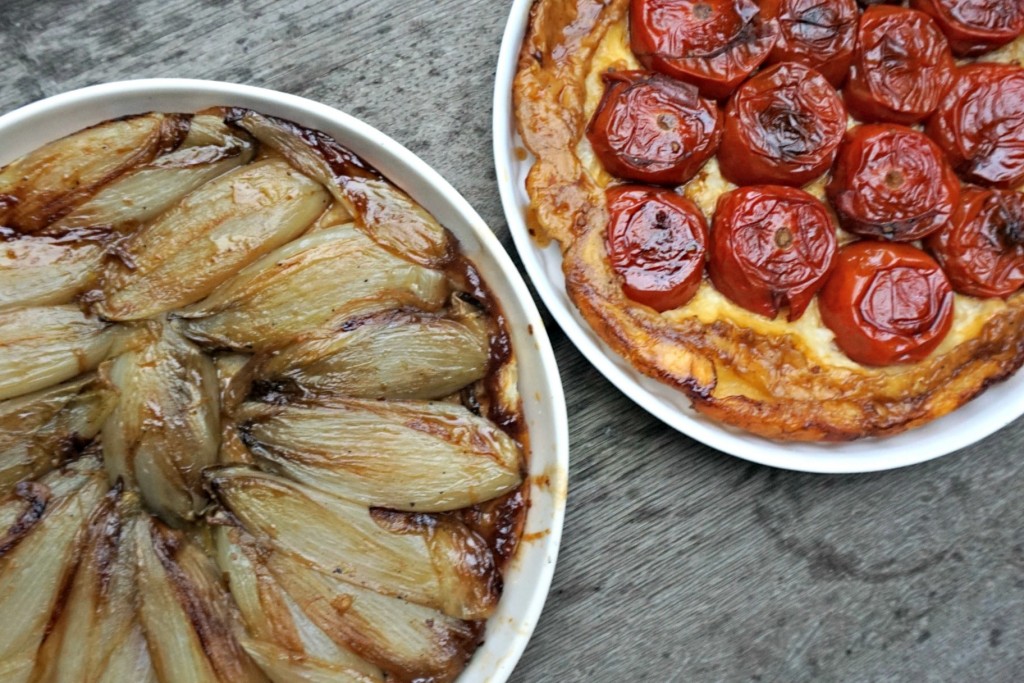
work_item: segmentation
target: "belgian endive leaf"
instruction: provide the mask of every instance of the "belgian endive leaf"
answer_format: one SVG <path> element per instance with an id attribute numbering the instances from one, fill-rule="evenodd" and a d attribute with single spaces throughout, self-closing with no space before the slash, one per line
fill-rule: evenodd
<path id="1" fill-rule="evenodd" d="M 120 400 L 104 424 L 102 432 L 105 461 L 112 482 L 122 479 L 127 485 L 138 488 L 149 509 L 173 527 L 194 519 L 207 503 L 202 491 L 201 469 L 216 463 L 220 434 L 217 376 L 213 361 L 169 325 L 154 322 L 149 325 L 149 340 L 119 355 L 103 372 L 119 391 Z"/>
<path id="2" fill-rule="evenodd" d="M 392 252 L 422 265 L 439 267 L 451 257 L 451 246 L 447 232 L 433 217 L 407 195 L 327 135 L 284 120 L 248 110 L 237 110 L 234 116 L 238 124 L 250 132 L 265 145 L 279 152 L 298 168 L 325 185 L 364 231 L 375 241 Z"/>
<path id="3" fill-rule="evenodd" d="M 85 526 L 76 568 L 64 601 L 64 607 L 41 648 L 37 663 L 35 679 L 49 683 L 96 683 L 122 647 L 132 648 L 134 633 L 138 628 L 135 618 L 136 600 L 136 571 L 134 547 L 134 526 L 138 523 L 140 512 L 138 498 L 132 493 L 124 493 L 121 487 L 115 487 L 95 509 Z"/>
<path id="4" fill-rule="evenodd" d="M 118 259 L 109 260 L 102 279 L 103 299 L 97 303 L 96 310 L 107 319 L 134 320 L 150 317 L 200 300 L 247 265 L 294 238 L 309 226 L 328 204 L 329 198 L 322 186 L 300 174 L 283 161 L 266 160 L 238 168 L 211 181 L 188 196 L 153 222 L 144 226 L 118 248 Z"/>
<path id="5" fill-rule="evenodd" d="M 304 395 L 317 394 L 371 398 L 406 399 L 432 399 L 447 396 L 483 377 L 489 362 L 489 340 L 485 322 L 480 314 L 470 314 L 458 318 L 407 311 L 396 311 L 375 316 L 336 328 L 332 327 L 306 335 L 281 350 L 269 352 L 259 359 L 253 373 L 255 378 L 268 383 L 278 389 Z"/>
<path id="6" fill-rule="evenodd" d="M 338 576 L 351 583 L 437 609 L 454 617 L 471 619 L 486 618 L 494 608 L 499 594 L 499 579 L 492 555 L 483 540 L 463 525 L 451 519 L 424 515 L 404 516 L 399 513 L 372 513 L 366 506 L 332 496 L 292 481 L 243 466 L 226 466 L 207 471 L 208 485 L 225 507 L 260 541 L 307 561 L 319 571 Z"/>
<path id="7" fill-rule="evenodd" d="M 133 615 L 133 626 L 128 635 L 111 654 L 102 673 L 95 679 L 95 683 L 158 683 L 157 675 L 152 663 L 147 642 L 137 617 Z"/>
<path id="8" fill-rule="evenodd" d="M 116 328 L 105 322 L 85 315 L 75 306 L 30 307 L 0 310 L 0 400 L 22 395 L 57 384 L 93 369 L 106 358 L 113 344 L 121 335 Z"/>
<path id="9" fill-rule="evenodd" d="M 5 495 L 20 481 L 37 477 L 59 465 L 79 448 L 98 434 L 106 417 L 116 403 L 116 392 L 112 386 L 91 373 L 65 383 L 27 395 L 0 402 L 0 496 Z"/>
<path id="10" fill-rule="evenodd" d="M 460 405 L 440 402 L 388 401 L 320 397 L 273 404 L 250 402 L 235 411 L 242 437 L 254 455 L 288 477 L 324 491 L 369 506 L 411 511 L 434 512 L 463 508 L 503 495 L 522 484 L 520 451 L 515 441 L 495 426 Z"/>
<path id="11" fill-rule="evenodd" d="M 233 608 L 214 564 L 205 554 L 182 534 L 172 530 L 152 519 L 137 526 L 136 545 L 139 576 L 140 617 L 158 678 L 164 682 L 214 683 L 259 682 L 267 680 L 237 642 Z"/>
<path id="12" fill-rule="evenodd" d="M 249 162 L 254 154 L 254 146 L 247 135 L 230 129 L 219 119 L 209 116 L 193 117 L 187 136 L 179 148 L 158 157 L 101 188 L 93 197 L 66 216 L 47 228 L 47 234 L 63 234 L 80 228 L 102 228 L 117 233 L 126 233 L 155 218 L 205 183 L 230 170 Z"/>
<path id="13" fill-rule="evenodd" d="M 149 162 L 162 152 L 178 147 L 187 130 L 187 116 L 172 114 L 152 113 L 108 121 L 75 133 L 38 149 L 0 169 L 0 223 L 21 232 L 37 232 L 90 198 L 103 186 L 137 167 Z"/>
<path id="14" fill-rule="evenodd" d="M 96 278 L 105 252 L 104 244 L 94 239 L 63 240 L 45 236 L 22 235 L 17 237 L 3 236 L 0 246 L 0 309 L 21 306 L 35 306 L 70 303 L 90 286 Z"/>
<path id="15" fill-rule="evenodd" d="M 245 350 L 260 350 L 281 345 L 330 321 L 335 322 L 404 306 L 434 311 L 442 307 L 448 294 L 448 286 L 443 272 L 416 265 L 392 255 L 357 230 L 347 227 L 338 227 L 298 239 L 249 266 L 202 301 L 178 314 L 188 319 L 183 327 L 189 336 L 210 344 Z"/>
<path id="16" fill-rule="evenodd" d="M 17 619 L 16 627 L 9 622 L 0 631 L 0 679 L 7 683 L 22 683 L 29 681 L 36 664 L 37 654 L 65 584 L 75 565 L 78 532 L 107 489 L 106 482 L 98 471 L 85 476 L 82 486 L 63 496 L 52 496 L 45 504 L 45 511 L 15 541 L 9 528 L 6 539 L 0 539 L 0 613 Z"/>

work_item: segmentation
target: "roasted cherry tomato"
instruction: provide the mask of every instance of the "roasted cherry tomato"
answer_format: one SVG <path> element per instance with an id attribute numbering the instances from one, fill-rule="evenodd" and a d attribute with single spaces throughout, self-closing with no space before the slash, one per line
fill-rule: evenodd
<path id="1" fill-rule="evenodd" d="M 899 7 L 875 6 L 867 9 L 861 17 L 858 32 L 858 43 L 844 92 L 847 107 L 855 118 L 864 121 L 882 121 L 909 124 L 922 120 L 934 112 L 941 98 L 951 83 L 954 63 L 947 41 L 933 20 L 922 12 Z"/>
<path id="2" fill-rule="evenodd" d="M 726 111 L 723 137 L 718 156 L 719 166 L 724 177 L 739 185 L 776 183 L 797 186 L 805 184 L 823 174 L 831 166 L 846 129 L 847 117 L 841 100 L 826 79 L 816 71 L 799 63 L 785 63 L 768 68 L 747 81 L 737 90 Z"/>
<path id="3" fill-rule="evenodd" d="M 670 190 L 631 185 L 609 188 L 606 193 L 609 212 L 607 247 L 613 270 L 622 277 L 624 294 L 632 300 L 662 312 L 682 306 L 692 298 L 701 283 L 704 267 L 707 238 L 707 223 L 699 208 L 690 200 Z"/>
<path id="4" fill-rule="evenodd" d="M 910 0 L 911 7 L 925 12 L 932 16 L 946 36 L 953 52 L 959 56 L 978 56 L 1008 43 L 1024 33 L 1024 4 L 1017 0 Z"/>
<path id="5" fill-rule="evenodd" d="M 967 185 L 962 191 L 960 205 L 947 226 L 927 238 L 925 246 L 942 266 L 954 289 L 968 295 L 980 297 L 1008 297 L 1024 286 L 1024 195 L 1015 191 L 985 189 Z"/>
<path id="6" fill-rule="evenodd" d="M 855 0 L 763 0 L 760 4 L 762 12 L 766 18 L 778 20 L 780 33 L 766 63 L 798 62 L 816 69 L 834 86 L 838 87 L 846 77 L 854 54 L 859 14 Z"/>
<path id="7" fill-rule="evenodd" d="M 918 239 L 942 227 L 952 215 L 959 201 L 959 181 L 937 146 L 923 134 L 907 128 L 890 124 L 861 125 L 848 131 L 839 152 L 827 193 L 843 227 L 853 233 L 896 241 L 910 241 Z"/>
<path id="8" fill-rule="evenodd" d="M 839 251 L 835 268 L 819 294 L 819 307 L 823 322 L 834 332 L 837 345 L 852 360 L 865 365 L 880 366 L 921 360 L 939 345 L 951 327 L 954 302 L 953 292 L 945 275 L 937 263 L 925 253 L 909 245 L 864 240 L 847 245 Z"/>
<path id="9" fill-rule="evenodd" d="M 705 96 L 720 99 L 727 98 L 739 84 L 765 61 L 777 38 L 778 26 L 776 22 L 765 18 L 753 0 L 632 0 L 630 7 L 630 37 L 632 50 L 644 67 L 697 85 Z"/>
<path id="10" fill-rule="evenodd" d="M 957 69 L 954 84 L 927 125 L 926 131 L 945 152 L 956 171 L 968 180 L 985 185 L 1014 189 L 1024 182 L 1024 69 L 1018 66 L 977 63 Z"/>
<path id="11" fill-rule="evenodd" d="M 605 74 L 606 91 L 587 129 L 587 136 L 604 167 L 611 173 L 621 178 L 656 184 L 678 185 L 687 182 L 717 150 L 721 137 L 721 117 L 716 102 L 700 96 L 695 87 L 663 76 L 646 72 L 630 71 Z"/>
<path id="12" fill-rule="evenodd" d="M 767 185 L 740 188 L 727 193 L 719 199 L 710 236 L 708 271 L 710 278 L 717 289 L 735 303 L 750 311 L 773 319 L 782 307 L 788 307 L 788 320 L 793 321 L 801 316 L 832 268 L 836 252 L 836 227 L 825 206 L 810 194 L 796 188 Z"/>

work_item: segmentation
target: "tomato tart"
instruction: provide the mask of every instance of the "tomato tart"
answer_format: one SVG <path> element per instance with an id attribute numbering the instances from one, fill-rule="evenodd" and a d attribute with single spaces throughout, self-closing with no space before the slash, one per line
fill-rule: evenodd
<path id="1" fill-rule="evenodd" d="M 529 230 L 540 245 L 559 244 L 567 294 L 592 329 L 638 370 L 685 393 L 699 414 L 776 440 L 835 441 L 899 433 L 945 415 L 1018 370 L 1024 358 L 1024 11 L 1018 0 L 916 0 L 900 4 L 777 0 L 537 0 L 533 4 L 512 90 L 518 133 L 532 158 L 525 185 L 530 199 Z"/>

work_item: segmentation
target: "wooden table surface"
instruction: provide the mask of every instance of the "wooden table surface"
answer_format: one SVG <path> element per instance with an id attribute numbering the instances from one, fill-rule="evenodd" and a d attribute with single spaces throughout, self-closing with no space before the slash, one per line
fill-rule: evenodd
<path id="1" fill-rule="evenodd" d="M 556 681 L 1011 681 L 1024 679 L 1024 422 L 1018 422 L 975 446 L 929 463 L 893 472 L 856 476 L 817 476 L 773 470 L 723 455 L 662 425 L 605 381 L 547 317 L 567 395 L 572 449 L 569 507 L 558 568 L 544 615 L 512 679 L 518 683 Z M 52 0 L 0 0 L 0 112 L 76 87 L 120 79 L 162 76 L 209 78 L 268 87 L 322 101 L 356 115 L 409 147 L 450 181 L 482 215 L 513 252 L 499 199 L 491 150 L 491 106 L 495 65 L 510 3 L 491 0 L 226 0 L 91 0 L 74 3 Z"/>

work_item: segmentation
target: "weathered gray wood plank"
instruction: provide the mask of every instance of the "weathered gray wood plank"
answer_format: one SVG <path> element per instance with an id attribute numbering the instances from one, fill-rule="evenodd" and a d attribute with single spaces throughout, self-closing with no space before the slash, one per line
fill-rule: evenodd
<path id="1" fill-rule="evenodd" d="M 714 452 L 658 423 L 616 391 L 552 328 L 569 402 L 573 454 L 570 504 L 560 564 L 544 617 L 513 679 L 517 683 L 557 681 L 1012 681 L 1024 676 L 1024 453 L 1024 424 L 1017 424 L 961 453 L 903 471 L 852 477 L 811 476 L 768 470 Z M 123 78 L 178 76 L 230 80 L 279 89 L 335 105 L 379 128 L 414 150 L 462 192 L 510 247 L 495 183 L 490 134 L 493 75 L 509 3 L 484 0 L 308 0 L 281 2 L 266 0 L 92 0 L 83 3 L 31 0 L 0 0 L 0 112 L 73 87 Z"/>

